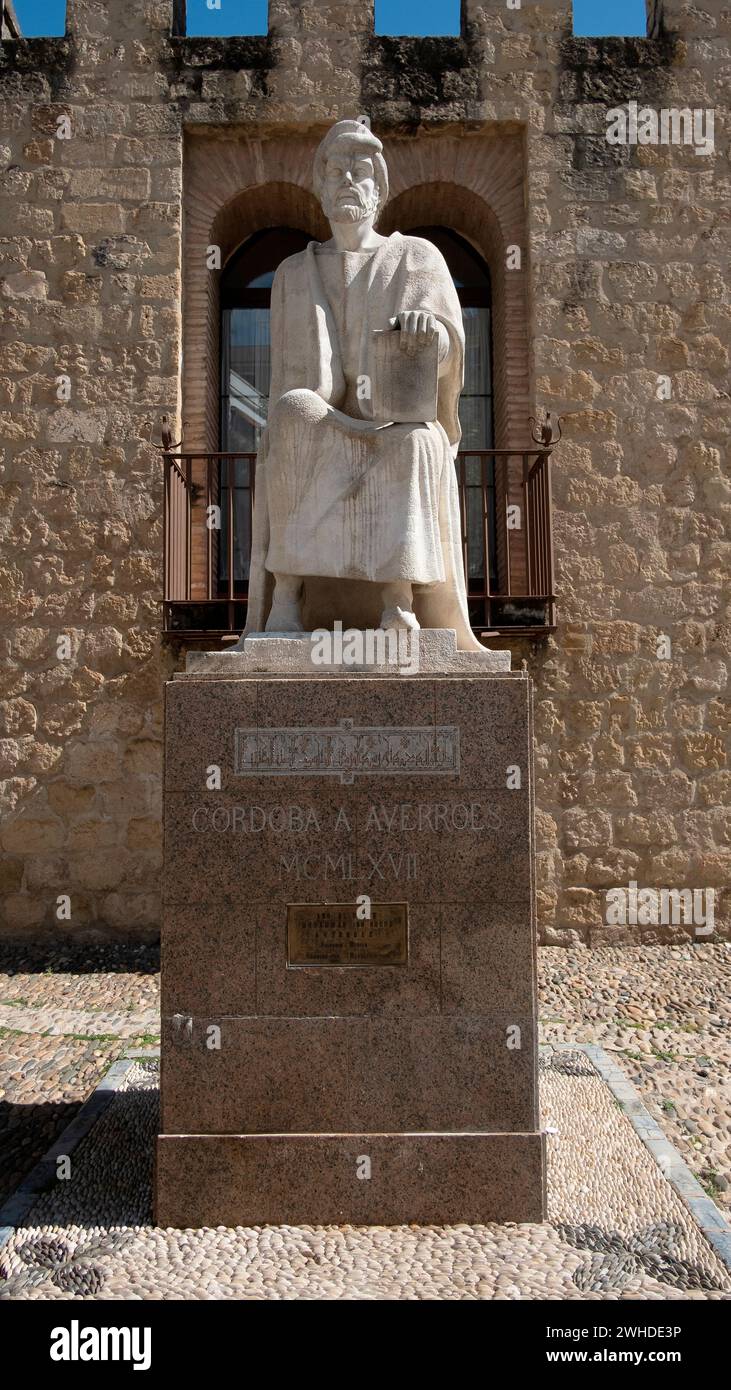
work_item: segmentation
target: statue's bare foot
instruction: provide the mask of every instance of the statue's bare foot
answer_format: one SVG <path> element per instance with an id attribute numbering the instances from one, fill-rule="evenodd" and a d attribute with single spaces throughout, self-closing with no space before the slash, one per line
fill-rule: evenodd
<path id="1" fill-rule="evenodd" d="M 272 606 L 265 625 L 265 631 L 275 633 L 303 632 L 303 627 L 300 614 L 300 599 L 302 591 L 302 580 L 295 576 L 276 574 Z"/>
<path id="2" fill-rule="evenodd" d="M 400 580 L 385 584 L 382 589 L 382 597 L 383 609 L 380 621 L 380 627 L 384 630 L 395 630 L 418 631 L 420 626 L 413 612 L 413 598 L 412 585 L 407 581 Z"/>
<path id="3" fill-rule="evenodd" d="M 302 632 L 304 630 L 300 616 L 298 603 L 283 603 L 274 603 L 265 626 L 265 631 L 276 633 Z"/>
<path id="4" fill-rule="evenodd" d="M 384 608 L 380 621 L 380 628 L 384 630 L 402 630 L 417 631 L 421 628 L 418 620 L 412 611 L 404 609 L 398 606 Z"/>

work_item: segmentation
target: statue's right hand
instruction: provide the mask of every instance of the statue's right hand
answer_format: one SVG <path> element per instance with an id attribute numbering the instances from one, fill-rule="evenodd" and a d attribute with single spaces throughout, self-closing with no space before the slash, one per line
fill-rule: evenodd
<path id="1" fill-rule="evenodd" d="M 401 332 L 401 350 L 411 354 L 419 351 L 430 344 L 439 334 L 439 325 L 434 315 L 428 311 L 418 310 L 410 310 L 399 313 L 398 322 Z"/>

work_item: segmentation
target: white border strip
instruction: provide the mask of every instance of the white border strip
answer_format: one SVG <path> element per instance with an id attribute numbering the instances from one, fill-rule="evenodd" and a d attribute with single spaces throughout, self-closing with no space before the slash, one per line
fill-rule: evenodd
<path id="1" fill-rule="evenodd" d="M 731 1273 L 731 1227 L 723 1213 L 707 1194 L 692 1173 L 684 1160 L 646 1108 L 638 1092 L 610 1054 L 596 1044 L 580 1043 L 554 1043 L 540 1046 L 540 1053 L 546 1056 L 556 1052 L 584 1052 L 619 1103 L 623 1112 L 656 1162 L 662 1173 L 688 1210 L 695 1223 L 726 1269 Z"/>
<path id="2" fill-rule="evenodd" d="M 131 1050 L 125 1056 L 115 1061 L 102 1077 L 74 1117 L 35 1166 L 30 1171 L 0 1209 L 0 1251 L 10 1239 L 18 1226 L 22 1224 L 31 1208 L 50 1187 L 56 1178 L 57 1158 L 61 1155 L 71 1155 L 76 1146 L 90 1131 L 140 1059 L 156 1060 L 160 1055 L 160 1048 Z"/>

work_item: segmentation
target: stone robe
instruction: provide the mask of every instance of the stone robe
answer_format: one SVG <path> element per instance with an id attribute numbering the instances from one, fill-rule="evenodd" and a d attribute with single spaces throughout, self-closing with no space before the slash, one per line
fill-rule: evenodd
<path id="1" fill-rule="evenodd" d="M 465 590 L 459 505 L 453 457 L 460 438 L 458 403 L 463 380 L 464 338 L 459 300 L 442 254 L 428 241 L 395 233 L 373 252 L 344 253 L 314 244 L 281 264 L 274 278 L 271 314 L 271 380 L 269 418 L 257 459 L 247 632 L 263 631 L 271 603 L 274 572 L 304 577 L 303 619 L 305 627 L 330 626 L 339 617 L 346 627 L 377 627 L 382 606 L 379 585 L 400 580 L 414 584 L 414 611 L 422 627 L 455 628 L 460 649 L 482 649 L 470 630 Z M 387 330 L 391 318 L 408 309 L 429 310 L 447 329 L 450 350 L 440 369 L 436 420 L 412 424 L 375 422 L 371 398 L 358 389 L 358 380 L 372 379 L 373 329 Z"/>

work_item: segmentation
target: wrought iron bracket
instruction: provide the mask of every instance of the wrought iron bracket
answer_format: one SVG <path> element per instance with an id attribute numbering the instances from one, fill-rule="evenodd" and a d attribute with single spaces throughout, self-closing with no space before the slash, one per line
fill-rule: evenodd
<path id="1" fill-rule="evenodd" d="M 534 417 L 529 417 L 529 423 L 533 426 L 532 437 L 535 443 L 541 445 L 545 448 L 551 448 L 562 439 L 562 417 L 556 417 L 555 424 L 551 411 L 547 411 L 544 423 L 539 427 Z M 535 434 L 535 427 L 540 429 L 540 435 Z"/>

